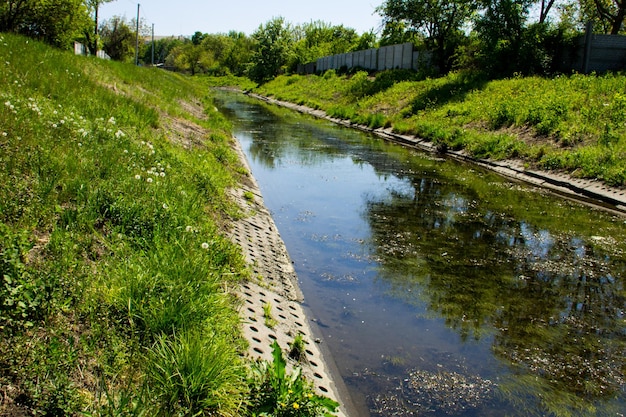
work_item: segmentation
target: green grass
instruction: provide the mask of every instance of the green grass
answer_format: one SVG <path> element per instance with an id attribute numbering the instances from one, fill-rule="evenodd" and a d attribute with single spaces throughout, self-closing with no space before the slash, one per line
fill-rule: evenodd
<path id="1" fill-rule="evenodd" d="M 257 364 L 245 359 L 246 344 L 240 328 L 239 299 L 231 292 L 250 273 L 239 248 L 223 235 L 227 223 L 243 215 L 225 191 L 236 186 L 246 172 L 232 148 L 231 124 L 216 110 L 209 95 L 210 79 L 186 77 L 161 70 L 74 56 L 22 37 L 0 33 L 0 321 L 0 415 L 127 416 L 251 416 L 259 406 L 249 395 L 259 383 L 248 374 Z M 326 399 L 304 390 L 300 393 L 325 405 Z M 228 79 L 244 88 L 248 84 L 240 79 Z"/>
<path id="2" fill-rule="evenodd" d="M 0 406 L 0 414 L 12 415 L 27 410 L 34 415 L 169 415 L 175 412 L 185 416 L 196 410 L 215 415 L 240 415 L 247 390 L 236 300 L 227 290 L 248 274 L 239 249 L 222 235 L 221 227 L 238 209 L 226 198 L 225 189 L 236 186 L 242 169 L 230 145 L 230 125 L 212 108 L 204 82 L 167 72 L 75 56 L 20 37 L 0 33 L 0 164 L 0 361 L 0 383 L 6 396 Z M 175 134 L 175 121 L 200 126 L 208 132 L 187 145 Z M 187 111 L 192 104 L 201 112 Z"/>
<path id="3" fill-rule="evenodd" d="M 548 79 L 537 77 L 515 78 L 503 80 L 487 80 L 479 74 L 462 72 L 449 74 L 440 78 L 424 78 L 419 74 L 400 71 L 387 71 L 370 78 L 363 72 L 348 76 L 339 76 L 330 71 L 321 76 L 282 76 L 255 89 L 257 93 L 323 110 L 331 116 L 346 119 L 373 128 L 390 127 L 397 133 L 415 135 L 454 150 L 463 149 L 475 157 L 496 159 L 519 158 L 541 169 L 565 171 L 579 177 L 599 179 L 612 186 L 626 186 L 626 74 L 609 74 L 600 76 L 575 74 Z"/>

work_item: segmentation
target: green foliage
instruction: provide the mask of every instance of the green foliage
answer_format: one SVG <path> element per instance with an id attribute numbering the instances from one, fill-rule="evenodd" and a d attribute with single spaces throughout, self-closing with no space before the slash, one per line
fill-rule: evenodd
<path id="1" fill-rule="evenodd" d="M 258 83 L 262 83 L 271 80 L 283 72 L 288 62 L 289 57 L 292 52 L 292 41 L 289 25 L 285 23 L 284 18 L 275 18 L 257 29 L 252 36 L 255 41 L 255 48 L 251 64 L 248 75 L 252 80 Z"/>
<path id="2" fill-rule="evenodd" d="M 0 107 L 0 260 L 0 386 L 10 387 L 0 407 L 2 415 L 152 415 L 172 407 L 183 416 L 196 412 L 214 415 L 236 415 L 247 392 L 239 353 L 243 350 L 235 302 L 227 290 L 247 272 L 239 249 L 221 234 L 217 224 L 239 209 L 227 200 L 225 189 L 235 186 L 241 168 L 230 146 L 229 125 L 210 105 L 204 80 L 187 78 L 174 73 L 72 55 L 13 34 L 1 34 Z M 194 138 L 178 132 L 175 123 L 200 126 Z M 206 111 L 187 112 L 196 103 L 203 103 Z M 165 378 L 163 370 L 179 373 Z"/>
<path id="3" fill-rule="evenodd" d="M 245 373 L 237 352 L 234 347 L 222 338 L 184 330 L 180 335 L 160 336 L 145 357 L 149 365 L 147 370 L 148 384 L 148 395 L 156 401 L 156 412 L 152 415 L 165 416 L 179 415 L 190 416 L 211 415 L 234 416 L 239 415 L 242 407 L 241 393 L 245 379 Z"/>
<path id="4" fill-rule="evenodd" d="M 392 33 L 398 29 L 398 24 L 407 24 L 406 32 L 422 34 L 427 49 L 434 51 L 436 64 L 442 73 L 446 73 L 451 67 L 451 59 L 462 38 L 461 31 L 475 12 L 478 6 L 477 1 L 457 0 L 453 2 L 436 0 L 423 1 L 407 0 L 387 0 L 377 8 L 377 12 L 382 15 L 386 28 L 388 25 L 393 29 L 387 30 L 387 34 Z M 400 26 L 400 31 L 404 28 Z"/>
<path id="5" fill-rule="evenodd" d="M 264 317 L 264 321 L 265 325 L 269 328 L 274 328 L 277 324 L 277 322 L 272 315 L 272 307 L 271 303 L 267 303 L 263 305 Z"/>
<path id="6" fill-rule="evenodd" d="M 32 248 L 32 244 L 28 241 L 28 233 L 24 231 L 13 232 L 6 224 L 0 224 L 0 330 L 9 331 L 15 328 L 19 330 L 33 326 L 36 318 L 40 317 L 46 297 L 45 281 L 33 274 L 26 265 L 28 253 Z"/>
<path id="7" fill-rule="evenodd" d="M 83 0 L 63 0 L 59 1 L 43 0 L 10 0 L 0 3 L 0 32 L 14 32 L 34 38 L 63 49 L 69 49 L 73 46 L 72 42 L 81 37 L 85 30 L 93 26 Z"/>
<path id="8" fill-rule="evenodd" d="M 250 404 L 249 415 L 254 416 L 290 417 L 303 416 L 332 416 L 338 406 L 336 402 L 326 397 L 318 395 L 314 392 L 312 385 L 302 376 L 300 368 L 296 368 L 290 375 L 287 371 L 287 363 L 283 356 L 282 350 L 275 340 L 272 345 L 273 362 L 260 361 L 252 366 L 248 380 L 250 387 Z"/>
<path id="9" fill-rule="evenodd" d="M 300 362 L 306 358 L 306 348 L 303 336 L 301 333 L 298 333 L 294 339 L 290 344 L 289 357 L 295 361 Z"/>
<path id="10" fill-rule="evenodd" d="M 124 18 L 115 16 L 103 23 L 99 29 L 103 50 L 114 60 L 125 62 L 133 62 L 135 54 L 136 42 L 136 32 Z"/>

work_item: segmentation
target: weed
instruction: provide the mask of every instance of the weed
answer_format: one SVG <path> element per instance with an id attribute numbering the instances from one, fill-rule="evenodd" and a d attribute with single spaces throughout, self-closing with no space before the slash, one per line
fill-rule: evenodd
<path id="1" fill-rule="evenodd" d="M 264 316 L 264 320 L 265 324 L 268 328 L 273 328 L 278 324 L 277 322 L 272 315 L 272 307 L 271 303 L 267 303 L 263 305 Z"/>
<path id="2" fill-rule="evenodd" d="M 337 409 L 339 404 L 327 397 L 317 395 L 314 391 L 313 387 L 303 376 L 300 368 L 295 368 L 291 374 L 287 373 L 285 360 L 280 347 L 275 340 L 272 345 L 273 362 L 259 361 L 251 367 L 248 378 L 248 383 L 250 387 L 250 414 L 254 416 L 294 417 L 315 416 L 331 416 Z"/>
<path id="3" fill-rule="evenodd" d="M 306 346 L 302 334 L 298 333 L 290 344 L 289 357 L 297 361 L 298 362 L 302 362 L 306 357 L 306 352 L 305 350 Z"/>
<path id="4" fill-rule="evenodd" d="M 254 194 L 250 191 L 245 191 L 243 195 L 246 200 L 250 203 L 254 201 Z"/>

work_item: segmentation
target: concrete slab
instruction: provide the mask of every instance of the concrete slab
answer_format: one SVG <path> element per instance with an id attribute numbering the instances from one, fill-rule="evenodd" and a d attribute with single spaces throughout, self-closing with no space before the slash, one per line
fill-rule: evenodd
<path id="1" fill-rule="evenodd" d="M 242 285 L 238 292 L 242 305 L 240 312 L 242 318 L 243 332 L 249 343 L 248 355 L 253 359 L 272 361 L 272 342 L 277 341 L 288 360 L 288 368 L 291 372 L 296 365 L 301 368 L 303 374 L 314 386 L 318 394 L 330 397 L 341 404 L 337 417 L 346 417 L 350 415 L 352 407 L 347 391 L 332 359 L 317 336 L 320 332 L 309 318 L 302 305 L 303 296 L 298 286 L 297 276 L 285 246 L 269 211 L 265 206 L 260 190 L 254 178 L 250 174 L 241 189 L 229 191 L 232 198 L 238 203 L 245 215 L 242 219 L 232 222 L 229 234 L 231 239 L 240 246 L 252 272 L 252 279 Z M 288 357 L 290 346 L 297 334 L 301 334 L 305 344 L 305 357 L 298 362 Z M 245 156 L 237 142 L 235 147 L 243 164 L 250 170 Z M 270 311 L 271 322 L 266 320 L 265 308 Z"/>

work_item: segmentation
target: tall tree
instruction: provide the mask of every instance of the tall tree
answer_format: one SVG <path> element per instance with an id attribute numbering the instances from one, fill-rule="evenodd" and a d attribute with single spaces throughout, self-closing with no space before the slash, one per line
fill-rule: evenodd
<path id="1" fill-rule="evenodd" d="M 580 19 L 583 23 L 592 22 L 595 28 L 603 33 L 618 34 L 624 30 L 624 25 L 626 22 L 626 0 L 578 0 Z"/>
<path id="2" fill-rule="evenodd" d="M 292 52 L 292 48 L 293 40 L 290 27 L 282 17 L 276 17 L 265 24 L 260 26 L 252 35 L 255 42 L 255 48 L 249 73 L 250 78 L 255 81 L 261 83 L 271 80 L 284 71 L 286 65 Z"/>
<path id="3" fill-rule="evenodd" d="M 113 60 L 129 62 L 134 56 L 136 40 L 136 33 L 126 21 L 125 19 L 118 16 L 114 16 L 103 24 L 100 29 L 99 34 L 103 43 L 103 49 Z"/>
<path id="4" fill-rule="evenodd" d="M 85 30 L 85 37 L 90 53 L 95 56 L 99 48 L 99 8 L 101 4 L 108 3 L 115 0 L 85 0 L 85 3 L 90 13 L 93 13 L 94 21 L 92 30 Z"/>
<path id="5" fill-rule="evenodd" d="M 600 17 L 604 20 L 608 22 L 611 28 L 610 34 L 616 35 L 622 30 L 626 17 L 626 0 L 594 0 Z"/>
<path id="6" fill-rule="evenodd" d="M 477 9 L 477 2 L 470 0 L 456 0 L 452 1 L 438 0 L 386 0 L 376 11 L 383 17 L 384 26 L 390 25 L 405 24 L 409 32 L 413 31 L 424 36 L 426 47 L 433 51 L 440 70 L 446 72 L 451 66 L 451 59 L 462 38 L 461 32 L 463 28 L 469 21 Z"/>
<path id="7" fill-rule="evenodd" d="M 0 31 L 10 31 L 41 40 L 55 46 L 63 48 L 70 48 L 74 40 L 81 37 L 90 20 L 83 0 L 7 0 L 0 3 Z"/>
<path id="8" fill-rule="evenodd" d="M 555 0 L 541 0 L 540 3 L 541 4 L 540 11 L 540 16 L 539 23 L 544 23 L 547 19 L 548 15 L 552 8 L 555 3 Z"/>

